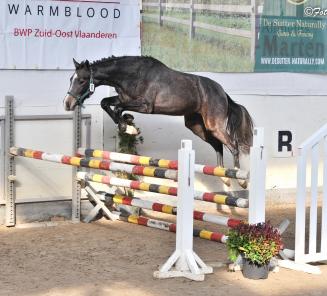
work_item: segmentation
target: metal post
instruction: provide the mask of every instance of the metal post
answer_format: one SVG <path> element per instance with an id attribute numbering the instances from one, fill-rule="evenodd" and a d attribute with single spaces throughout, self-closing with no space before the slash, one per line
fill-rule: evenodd
<path id="1" fill-rule="evenodd" d="M 73 167 L 75 168 L 72 168 L 72 222 L 76 223 L 80 222 L 81 200 L 81 188 L 80 184 L 76 179 L 76 175 L 79 169 L 77 167 Z M 77 106 L 75 110 L 73 116 L 73 152 L 72 150 L 73 155 L 75 155 L 77 150 L 81 147 L 81 137 L 82 139 L 81 124 L 82 118 L 81 111 L 81 107 Z"/>
<path id="2" fill-rule="evenodd" d="M 162 16 L 163 16 L 162 0 L 158 0 L 159 10 L 159 16 L 158 21 L 160 26 L 164 25 L 163 24 Z"/>
<path id="3" fill-rule="evenodd" d="M 266 168 L 266 152 L 264 146 L 264 128 L 254 128 L 254 134 L 253 145 L 250 150 L 250 176 L 249 199 L 249 218 L 248 216 L 249 223 L 256 223 L 265 222 L 265 190 Z"/>
<path id="4" fill-rule="evenodd" d="M 5 183 L 6 185 L 5 178 L 6 178 L 5 173 L 5 140 L 4 123 L 4 119 L 0 118 L 0 154 L 1 152 L 0 159 L 0 200 L 5 200 Z"/>
<path id="5" fill-rule="evenodd" d="M 6 214 L 5 225 L 8 226 L 15 226 L 16 221 L 15 204 L 16 194 L 15 187 L 15 158 L 9 154 L 10 147 L 14 146 L 14 98 L 11 96 L 6 96 L 5 99 L 5 174 L 6 190 L 5 194 L 6 202 L 6 206 L 5 210 Z"/>
<path id="6" fill-rule="evenodd" d="M 251 0 L 251 41 L 251 61 L 254 62 L 255 60 L 255 51 L 257 43 L 257 33 L 258 35 L 257 25 L 258 9 L 257 0 Z"/>
<path id="7" fill-rule="evenodd" d="M 85 147 L 90 148 L 91 144 L 91 118 L 89 118 L 85 119 L 86 132 L 85 130 L 86 136 Z M 80 148 L 79 146 L 78 149 Z"/>
<path id="8" fill-rule="evenodd" d="M 192 142 L 189 140 L 183 140 L 182 143 L 181 148 L 178 152 L 178 198 L 177 209 L 178 213 L 177 218 L 176 245 L 175 251 L 166 262 L 158 271 L 154 273 L 154 276 L 158 278 L 185 277 L 193 280 L 200 281 L 204 280 L 204 274 L 212 273 L 212 268 L 205 265 L 205 264 L 193 250 L 193 219 L 194 197 L 194 180 L 195 154 L 193 149 L 192 151 Z"/>

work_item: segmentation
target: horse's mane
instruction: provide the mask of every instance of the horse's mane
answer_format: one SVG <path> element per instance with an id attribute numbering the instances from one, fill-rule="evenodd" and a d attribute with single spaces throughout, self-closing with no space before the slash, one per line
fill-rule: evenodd
<path id="1" fill-rule="evenodd" d="M 124 57 L 120 57 L 112 56 L 111 57 L 103 58 L 99 60 L 96 60 L 91 63 L 91 65 L 96 65 L 94 66 L 101 64 L 105 64 L 111 62 L 115 60 L 118 60 Z"/>
<path id="2" fill-rule="evenodd" d="M 101 64 L 102 66 L 108 64 L 106 63 L 111 63 L 112 61 L 124 59 L 129 58 L 150 59 L 157 62 L 159 61 L 150 56 L 120 56 L 118 57 L 114 56 L 110 56 L 112 57 L 108 57 L 93 61 L 93 62 L 89 64 L 92 66 L 96 66 Z M 81 62 L 84 63 L 85 61 Z"/>

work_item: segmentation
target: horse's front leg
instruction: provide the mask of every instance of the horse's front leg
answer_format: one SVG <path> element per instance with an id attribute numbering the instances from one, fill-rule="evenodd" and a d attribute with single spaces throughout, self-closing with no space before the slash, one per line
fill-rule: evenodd
<path id="1" fill-rule="evenodd" d="M 120 122 L 122 121 L 129 125 L 133 124 L 134 116 L 128 113 L 124 113 L 126 114 L 122 115 L 123 111 L 125 111 L 125 107 L 123 107 L 119 105 L 120 106 L 116 106 L 113 111 L 115 114 L 115 116 L 118 120 Z"/>
<path id="2" fill-rule="evenodd" d="M 138 129 L 136 129 L 133 123 L 134 118 L 131 114 L 127 113 L 126 112 L 123 116 L 122 113 L 124 111 L 133 111 L 141 113 L 152 113 L 154 108 L 150 108 L 149 104 L 142 99 L 138 99 L 127 102 L 122 103 L 124 104 L 115 107 L 114 112 L 116 113 L 116 117 L 119 118 L 118 126 L 120 131 L 121 132 L 129 134 L 135 135 L 139 133 Z"/>
<path id="3" fill-rule="evenodd" d="M 134 117 L 130 114 L 128 113 L 122 114 L 126 109 L 125 105 L 119 105 L 115 107 L 113 111 L 115 114 L 115 118 L 117 118 L 118 122 L 118 128 L 120 132 L 132 135 L 136 135 L 139 134 L 139 130 L 135 128 L 135 126 L 133 122 L 134 121 Z"/>
<path id="4" fill-rule="evenodd" d="M 103 99 L 102 98 L 101 105 L 102 109 L 109 115 L 116 124 L 118 124 L 120 120 L 123 109 L 121 106 L 120 108 L 121 102 L 119 99 L 119 96 L 114 96 L 112 97 L 107 97 Z M 114 106 L 115 107 L 113 111 L 110 106 Z"/>

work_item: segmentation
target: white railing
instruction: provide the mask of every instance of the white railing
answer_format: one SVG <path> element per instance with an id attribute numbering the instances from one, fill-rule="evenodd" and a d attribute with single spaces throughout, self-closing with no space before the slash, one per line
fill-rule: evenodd
<path id="1" fill-rule="evenodd" d="M 295 263 L 301 263 L 314 262 L 327 260 L 327 123 L 305 141 L 298 147 L 297 184 L 296 217 L 295 250 Z M 318 212 L 319 207 L 318 182 L 319 160 L 319 148 L 322 143 L 323 149 L 323 189 L 321 217 L 321 226 L 319 229 Z M 310 199 L 307 195 L 307 176 L 308 166 L 308 160 L 311 160 L 311 172 Z M 309 221 L 308 227 L 306 227 L 306 210 L 307 206 L 310 208 Z M 308 235 L 306 240 L 306 231 L 309 231 Z M 318 246 L 319 238 L 320 236 L 320 243 Z"/>

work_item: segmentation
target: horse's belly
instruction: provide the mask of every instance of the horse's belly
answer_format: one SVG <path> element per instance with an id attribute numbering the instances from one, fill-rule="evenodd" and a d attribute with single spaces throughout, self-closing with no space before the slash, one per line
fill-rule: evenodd
<path id="1" fill-rule="evenodd" d="M 187 114 L 196 112 L 198 108 L 196 103 L 191 100 L 184 100 L 171 98 L 167 98 L 169 99 L 156 100 L 154 106 L 154 112 L 152 113 L 159 114 L 172 115 L 179 116 Z"/>

